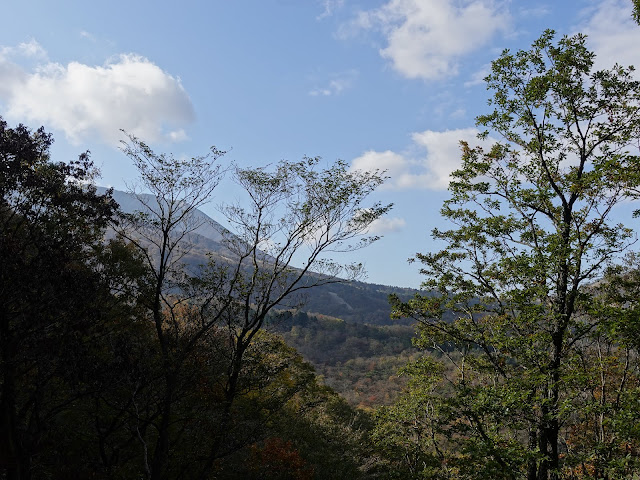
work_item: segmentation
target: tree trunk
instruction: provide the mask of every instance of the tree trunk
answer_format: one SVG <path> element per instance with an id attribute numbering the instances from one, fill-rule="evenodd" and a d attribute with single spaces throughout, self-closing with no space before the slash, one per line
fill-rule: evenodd
<path id="1" fill-rule="evenodd" d="M 160 420 L 160 424 L 158 428 L 158 435 L 152 463 L 150 467 L 151 473 L 150 480 L 159 480 L 167 478 L 167 473 L 169 454 L 169 447 L 170 425 L 172 410 L 173 398 L 175 387 L 175 380 L 176 376 L 171 372 L 167 372 L 165 376 L 165 393 L 162 406 L 162 411 Z"/>

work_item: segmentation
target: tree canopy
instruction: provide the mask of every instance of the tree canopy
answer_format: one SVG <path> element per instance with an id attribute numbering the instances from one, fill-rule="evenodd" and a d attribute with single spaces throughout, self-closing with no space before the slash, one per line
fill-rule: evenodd
<path id="1" fill-rule="evenodd" d="M 433 230 L 433 237 L 447 245 L 441 252 L 417 254 L 430 294 L 405 303 L 395 300 L 395 314 L 417 318 L 420 331 L 419 346 L 440 353 L 442 367 L 416 368 L 412 402 L 404 409 L 405 415 L 420 415 L 421 443 L 415 450 L 437 464 L 442 478 L 506 478 L 547 479 L 570 478 L 582 469 L 592 469 L 597 478 L 621 478 L 638 468 L 638 456 L 628 456 L 622 442 L 637 444 L 639 438 L 628 438 L 616 428 L 616 414 L 637 415 L 635 402 L 626 404 L 607 392 L 617 386 L 638 393 L 637 358 L 605 335 L 604 321 L 594 313 L 594 291 L 589 289 L 636 239 L 631 229 L 614 221 L 615 207 L 635 196 L 640 182 L 640 84 L 634 79 L 632 70 L 618 66 L 606 71 L 593 71 L 594 54 L 586 49 L 584 36 L 562 37 L 556 44 L 553 32 L 547 31 L 527 50 L 514 53 L 507 50 L 494 62 L 486 81 L 493 95 L 489 103 L 493 110 L 477 119 L 479 125 L 503 138 L 488 151 L 462 143 L 462 167 L 454 173 L 449 188 L 451 195 L 440 212 L 455 226 L 449 230 Z M 622 358 L 634 358 L 632 367 L 617 363 Z"/>
<path id="2" fill-rule="evenodd" d="M 91 183 L 95 170 L 87 154 L 68 164 L 51 162 L 48 154 L 53 139 L 42 128 L 34 132 L 22 125 L 12 129 L 0 118 L 0 291 L 2 298 L 0 314 L 0 466 L 5 468 L 9 479 L 29 478 L 33 472 L 42 473 L 44 464 L 53 461 L 56 453 L 43 447 L 61 435 L 60 421 L 69 410 L 69 403 L 87 393 L 80 379 L 88 371 L 84 368 L 94 338 L 114 304 L 109 276 L 102 272 L 109 247 L 102 244 L 102 234 L 117 208 L 109 193 L 98 195 Z M 89 299 L 86 290 L 94 292 Z"/>

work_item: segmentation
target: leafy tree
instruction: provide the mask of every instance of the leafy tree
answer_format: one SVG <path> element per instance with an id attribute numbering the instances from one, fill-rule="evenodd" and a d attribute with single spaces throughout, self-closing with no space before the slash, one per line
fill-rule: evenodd
<path id="1" fill-rule="evenodd" d="M 449 446 L 436 440 L 438 433 L 436 426 L 438 421 L 435 413 L 433 397 L 438 393 L 439 384 L 437 373 L 441 373 L 443 367 L 431 358 L 427 356 L 417 361 L 413 362 L 406 367 L 404 372 L 410 379 L 408 392 L 394 405 L 376 410 L 376 425 L 372 435 L 372 439 L 381 455 L 384 470 L 389 471 L 389 478 L 420 478 L 441 479 L 454 478 L 452 474 L 455 468 L 455 463 L 450 461 L 445 450 Z"/>
<path id="2" fill-rule="evenodd" d="M 632 16 L 636 23 L 640 24 L 640 0 L 632 0 L 633 5 L 633 9 Z"/>
<path id="3" fill-rule="evenodd" d="M 22 125 L 11 129 L 0 117 L 0 291 L 2 298 L 0 305 L 0 464 L 8 479 L 27 479 L 51 470 L 50 462 L 56 462 L 51 445 L 68 426 L 64 420 L 78 400 L 87 394 L 84 378 L 87 355 L 98 325 L 102 324 L 113 298 L 99 258 L 104 252 L 101 237 L 116 208 L 110 194 L 98 195 L 90 183 L 96 173 L 87 154 L 68 164 L 51 162 L 48 154 L 53 139 L 41 128 L 34 132 Z"/>
<path id="4" fill-rule="evenodd" d="M 607 369 L 591 367 L 617 361 L 615 351 L 605 360 L 598 352 L 601 320 L 590 314 L 594 293 L 583 287 L 601 277 L 605 268 L 635 241 L 631 230 L 612 221 L 613 208 L 634 195 L 640 183 L 640 158 L 636 149 L 640 133 L 640 84 L 632 78 L 632 70 L 617 66 L 607 71 L 592 71 L 594 55 L 585 48 L 585 36 L 564 37 L 554 44 L 554 32 L 546 31 L 527 51 L 505 52 L 494 62 L 487 79 L 493 111 L 477 118 L 478 124 L 504 138 L 488 151 L 462 143 L 462 167 L 453 174 L 449 198 L 440 212 L 456 226 L 452 230 L 433 230 L 433 237 L 447 245 L 441 252 L 417 255 L 427 279 L 424 286 L 434 292 L 405 303 L 395 300 L 395 314 L 417 318 L 421 335 L 419 346 L 439 352 L 444 367 L 419 375 L 431 389 L 422 389 L 420 409 L 406 408 L 407 415 L 422 414 L 429 427 L 417 426 L 428 443 L 428 455 L 448 468 L 447 478 L 526 478 L 530 480 L 569 478 L 579 464 L 589 465 L 599 478 L 614 478 L 612 464 L 626 455 L 602 437 L 581 447 L 568 438 L 582 423 L 577 412 L 600 410 L 604 416 L 621 415 L 622 404 L 613 405 L 618 411 L 605 410 L 592 393 L 595 374 L 608 375 Z M 612 455 L 600 455 L 606 449 L 613 450 Z"/>
<path id="5" fill-rule="evenodd" d="M 343 399 L 329 388 L 320 384 L 312 369 L 295 350 L 288 346 L 277 336 L 261 331 L 245 356 L 245 372 L 241 377 L 242 384 L 233 406 L 232 423 L 227 426 L 225 451 L 215 461 L 211 476 L 222 479 L 249 478 L 309 478 L 319 479 L 350 478 L 373 478 L 368 475 L 371 451 L 368 433 L 371 423 L 367 414 L 350 408 Z M 207 439 L 218 426 L 218 419 L 207 413 L 199 423 L 202 430 L 195 449 L 205 449 L 202 439 Z M 194 447 L 186 449 L 189 455 L 193 454 Z M 224 373 L 217 370 L 218 378 L 224 377 Z"/>

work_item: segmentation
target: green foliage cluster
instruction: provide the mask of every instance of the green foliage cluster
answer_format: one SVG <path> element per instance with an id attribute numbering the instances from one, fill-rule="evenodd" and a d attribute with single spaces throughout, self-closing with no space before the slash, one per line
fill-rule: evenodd
<path id="1" fill-rule="evenodd" d="M 493 111 L 477 118 L 479 125 L 503 138 L 488 151 L 462 144 L 462 165 L 450 184 L 451 197 L 440 211 L 454 226 L 449 230 L 433 230 L 433 237 L 447 245 L 444 251 L 416 255 L 433 295 L 418 296 L 407 302 L 394 298 L 395 314 L 415 318 L 419 324 L 419 347 L 435 354 L 408 366 L 409 391 L 396 405 L 380 411 L 376 438 L 400 473 L 413 478 L 554 480 L 587 478 L 610 479 L 636 478 L 640 467 L 640 356 L 638 351 L 634 269 L 613 267 L 636 240 L 632 229 L 612 221 L 614 207 L 638 196 L 640 181 L 640 83 L 634 79 L 633 70 L 618 66 L 606 71 L 593 71 L 594 55 L 586 49 L 584 35 L 554 39 L 554 33 L 548 30 L 526 51 L 504 52 L 493 64 L 487 79 Z"/>

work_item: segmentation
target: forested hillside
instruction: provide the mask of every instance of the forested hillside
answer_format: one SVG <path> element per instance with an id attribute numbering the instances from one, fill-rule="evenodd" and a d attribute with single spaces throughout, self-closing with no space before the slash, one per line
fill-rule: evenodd
<path id="1" fill-rule="evenodd" d="M 381 405 L 391 404 L 406 385 L 406 379 L 398 374 L 398 370 L 418 355 L 418 350 L 413 347 L 412 342 L 415 335 L 415 325 L 369 325 L 353 323 L 337 318 L 314 314 L 282 312 L 274 317 L 270 329 L 282 335 L 287 344 L 295 348 L 307 361 L 311 363 L 326 385 L 330 386 L 353 406 L 371 408 Z"/>

